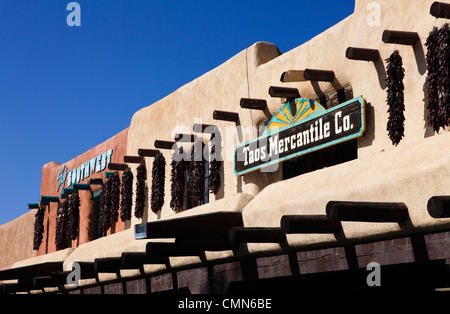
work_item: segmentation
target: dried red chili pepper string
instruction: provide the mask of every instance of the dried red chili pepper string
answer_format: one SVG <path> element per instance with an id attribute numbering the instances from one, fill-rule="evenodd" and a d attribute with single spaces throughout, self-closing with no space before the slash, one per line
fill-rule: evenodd
<path id="1" fill-rule="evenodd" d="M 166 162 L 163 154 L 159 153 L 155 157 L 153 162 L 152 171 L 152 176 L 151 199 L 151 208 L 152 212 L 156 213 L 161 210 L 162 206 L 164 205 L 165 187 L 165 170 Z"/>

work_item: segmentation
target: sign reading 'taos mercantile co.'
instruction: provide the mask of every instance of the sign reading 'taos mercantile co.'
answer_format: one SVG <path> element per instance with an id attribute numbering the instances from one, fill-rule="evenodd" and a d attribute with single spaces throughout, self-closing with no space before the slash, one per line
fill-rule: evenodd
<path id="1" fill-rule="evenodd" d="M 237 146 L 234 154 L 235 172 L 238 176 L 267 166 L 350 140 L 361 137 L 364 133 L 366 127 L 365 120 L 365 101 L 363 97 L 358 97 L 326 110 L 319 104 L 308 99 L 300 98 L 287 103 L 281 107 L 269 122 L 264 133 L 258 138 L 246 143 Z"/>

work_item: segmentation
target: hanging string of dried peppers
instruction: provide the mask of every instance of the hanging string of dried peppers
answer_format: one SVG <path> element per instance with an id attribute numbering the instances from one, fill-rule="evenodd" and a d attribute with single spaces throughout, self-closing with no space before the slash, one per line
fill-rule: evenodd
<path id="1" fill-rule="evenodd" d="M 67 230 L 68 220 L 68 212 L 69 202 L 67 198 L 64 202 L 58 204 L 56 223 L 56 227 L 55 238 L 56 249 L 59 250 L 64 249 L 68 240 L 68 234 Z"/>
<path id="2" fill-rule="evenodd" d="M 185 190 L 186 172 L 186 163 L 185 161 L 183 147 L 180 147 L 177 156 L 176 153 L 172 156 L 171 169 L 171 197 L 170 206 L 172 210 L 176 212 L 180 212 L 183 210 Z"/>
<path id="3" fill-rule="evenodd" d="M 80 212 L 79 214 L 80 202 L 80 198 L 78 194 L 79 193 L 75 193 L 70 196 L 69 200 L 68 213 L 67 227 L 68 235 L 68 240 L 76 240 L 79 234 Z"/>
<path id="4" fill-rule="evenodd" d="M 122 179 L 121 202 L 121 210 L 120 217 L 122 221 L 131 220 L 132 201 L 133 189 L 132 191 L 133 178 L 133 174 L 130 168 L 128 168 L 123 172 Z"/>
<path id="5" fill-rule="evenodd" d="M 110 177 L 111 181 L 109 197 L 110 197 L 110 224 L 111 226 L 117 223 L 119 215 L 120 199 L 120 179 L 118 174 L 117 173 Z"/>
<path id="6" fill-rule="evenodd" d="M 158 153 L 155 157 L 153 162 L 152 171 L 152 176 L 151 199 L 151 210 L 155 213 L 161 210 L 164 203 L 165 187 L 164 188 L 165 182 L 165 170 L 166 162 L 164 157 L 162 153 Z"/>
<path id="7" fill-rule="evenodd" d="M 142 163 L 137 167 L 136 184 L 136 190 L 135 211 L 135 217 L 140 219 L 143 217 L 145 205 L 145 183 L 147 179 L 147 172 L 146 167 L 144 163 Z"/>
<path id="8" fill-rule="evenodd" d="M 193 207 L 201 205 L 204 196 L 205 188 L 205 183 L 204 185 L 205 177 L 205 169 L 203 157 L 203 142 L 199 139 L 193 146 L 191 153 L 191 161 L 189 167 L 189 182 L 188 187 L 190 202 Z"/>
<path id="9" fill-rule="evenodd" d="M 404 74 L 402 59 L 398 51 L 394 51 L 386 61 L 388 63 L 386 72 L 387 74 L 387 103 L 389 107 L 388 112 L 389 115 L 387 125 L 388 136 L 391 140 L 393 145 L 397 146 L 404 136 L 404 120 L 405 122 L 404 112 L 405 108 L 404 103 L 404 86 L 403 82 Z"/>
<path id="10" fill-rule="evenodd" d="M 38 250 L 43 240 L 44 226 L 45 206 L 40 206 L 37 211 L 35 215 L 34 232 L 33 246 L 33 250 Z"/>
<path id="11" fill-rule="evenodd" d="M 439 96 L 438 101 L 439 113 L 442 118 L 442 127 L 448 126 L 450 122 L 450 31 L 449 26 L 450 25 L 446 24 L 438 30 L 437 35 L 437 39 L 438 51 L 437 56 L 439 65 L 437 82 L 438 94 Z"/>
<path id="12" fill-rule="evenodd" d="M 109 177 L 105 183 L 102 189 L 100 196 L 100 202 L 99 219 L 98 230 L 99 234 L 103 234 L 107 231 L 110 226 L 110 211 L 109 209 L 111 205 L 111 200 L 110 196 L 111 190 L 111 177 Z"/>
<path id="13" fill-rule="evenodd" d="M 217 137 L 215 133 L 212 133 L 210 141 L 212 146 L 210 152 L 209 185 L 209 191 L 216 195 L 220 189 L 221 184 L 220 171 L 222 165 L 221 150 L 221 137 L 219 133 Z"/>
<path id="14" fill-rule="evenodd" d="M 427 110 L 428 108 L 427 121 L 428 125 L 432 127 L 435 132 L 439 132 L 440 127 L 443 127 L 443 120 L 439 108 L 438 78 L 439 76 L 439 65 L 438 52 L 439 48 L 438 39 L 438 28 L 434 27 L 430 33 L 426 41 L 425 45 L 427 48 L 426 60 L 427 64 L 427 76 L 426 80 L 427 84 L 427 97 L 428 101 Z"/>

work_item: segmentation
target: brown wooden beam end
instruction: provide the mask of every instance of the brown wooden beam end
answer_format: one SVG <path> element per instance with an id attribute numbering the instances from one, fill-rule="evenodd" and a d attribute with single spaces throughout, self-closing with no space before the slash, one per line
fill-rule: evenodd
<path id="1" fill-rule="evenodd" d="M 144 159 L 144 157 L 140 156 L 124 156 L 124 162 L 127 163 L 135 163 L 140 164 Z"/>
<path id="2" fill-rule="evenodd" d="M 245 109 L 264 110 L 267 108 L 267 104 L 266 100 L 262 99 L 242 98 L 241 97 L 240 103 L 240 107 Z"/>
<path id="3" fill-rule="evenodd" d="M 154 144 L 155 148 L 162 149 L 174 149 L 176 148 L 175 144 L 177 143 L 173 141 L 171 141 L 155 140 Z"/>
<path id="4" fill-rule="evenodd" d="M 342 228 L 341 223 L 336 221 L 330 221 L 327 215 L 283 215 L 280 222 L 281 229 L 284 233 L 289 234 L 293 234 L 326 233 L 330 233 L 334 234 L 340 232 Z"/>
<path id="5" fill-rule="evenodd" d="M 359 202 L 337 201 L 330 201 L 326 206 L 326 211 L 328 218 L 332 221 L 350 221 L 373 222 L 404 222 L 408 217 L 408 211 L 407 206 L 403 203 L 399 203 L 391 202 L 393 203 L 381 202 Z"/>
<path id="6" fill-rule="evenodd" d="M 379 51 L 376 49 L 360 48 L 352 47 L 348 47 L 346 51 L 346 58 L 353 60 L 369 61 L 373 61 L 374 62 L 379 60 L 380 54 L 379 56 Z"/>
<path id="7" fill-rule="evenodd" d="M 232 112 L 215 110 L 213 113 L 213 119 L 216 120 L 220 120 L 233 122 L 237 122 L 239 119 L 239 114 L 235 112 Z"/>
<path id="8" fill-rule="evenodd" d="M 450 3 L 437 2 L 437 1 L 433 3 L 430 8 L 430 14 L 435 17 L 438 18 L 446 18 L 446 19 L 450 18 Z"/>
<path id="9" fill-rule="evenodd" d="M 432 196 L 428 201 L 427 205 L 427 209 L 430 215 L 434 218 L 450 218 L 450 196 Z"/>
<path id="10" fill-rule="evenodd" d="M 228 235 L 228 239 L 230 243 L 238 243 L 236 244 L 245 243 L 282 243 L 285 239 L 285 235 L 281 228 L 274 228 L 252 227 L 234 227 L 230 229 Z"/>
<path id="11" fill-rule="evenodd" d="M 333 71 L 327 70 L 308 69 L 304 69 L 304 76 L 305 80 L 312 81 L 322 81 L 331 82 L 335 79 L 335 75 Z"/>
<path id="12" fill-rule="evenodd" d="M 392 30 L 385 30 L 382 35 L 382 41 L 385 43 L 397 44 L 408 45 L 414 46 L 419 40 L 419 36 L 417 32 L 398 31 Z"/>
<path id="13" fill-rule="evenodd" d="M 299 98 L 300 94 L 297 88 L 279 87 L 275 86 L 271 86 L 269 89 L 269 95 L 272 97 L 284 98 L 291 99 Z"/>
<path id="14" fill-rule="evenodd" d="M 123 171 L 127 169 L 128 167 L 128 165 L 126 164 L 115 163 L 111 163 L 108 165 L 108 169 L 110 170 L 117 171 Z"/>
<path id="15" fill-rule="evenodd" d="M 154 157 L 161 151 L 154 149 L 138 149 L 138 155 L 142 157 Z"/>

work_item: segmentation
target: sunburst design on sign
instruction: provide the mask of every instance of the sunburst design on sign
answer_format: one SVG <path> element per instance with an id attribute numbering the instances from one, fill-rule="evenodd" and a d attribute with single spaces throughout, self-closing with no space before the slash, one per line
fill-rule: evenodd
<path id="1" fill-rule="evenodd" d="M 325 111 L 325 108 L 320 104 L 309 99 L 300 98 L 292 101 L 288 102 L 281 107 L 270 120 L 263 134 L 274 130 L 274 129 L 286 127 L 297 123 L 302 120 L 307 118 L 311 118 L 317 114 Z"/>

